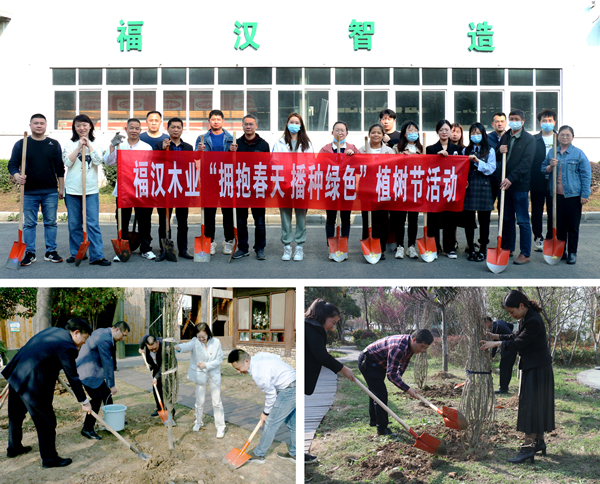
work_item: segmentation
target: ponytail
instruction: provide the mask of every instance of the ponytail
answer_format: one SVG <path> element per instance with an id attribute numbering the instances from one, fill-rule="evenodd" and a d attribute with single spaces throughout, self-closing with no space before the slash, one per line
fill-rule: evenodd
<path id="1" fill-rule="evenodd" d="M 322 325 L 324 325 L 327 319 L 336 316 L 340 317 L 340 312 L 338 308 L 334 304 L 326 302 L 323 298 L 316 298 L 310 306 L 305 313 L 305 318 L 314 319 Z"/>
<path id="2" fill-rule="evenodd" d="M 515 290 L 511 290 L 503 299 L 502 303 L 502 307 L 505 308 L 509 307 L 512 308 L 518 308 L 522 303 L 526 308 L 530 308 L 539 313 L 541 313 L 542 309 L 537 302 L 528 299 L 528 297 L 523 293 L 519 291 Z"/>

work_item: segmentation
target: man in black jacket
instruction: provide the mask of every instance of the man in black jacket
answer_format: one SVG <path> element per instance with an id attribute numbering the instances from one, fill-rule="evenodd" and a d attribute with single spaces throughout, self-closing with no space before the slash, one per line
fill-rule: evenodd
<path id="1" fill-rule="evenodd" d="M 509 384 L 512 377 L 513 366 L 516 360 L 517 352 L 515 351 L 500 349 L 501 359 L 499 367 L 500 373 L 500 388 L 494 392 L 497 394 L 503 394 L 508 393 Z M 508 323 L 502 320 L 493 321 L 491 317 L 487 316 L 485 323 L 485 329 L 491 334 L 506 334 L 508 335 L 513 334 L 514 323 Z M 497 352 L 497 348 L 492 348 L 492 359 Z"/>
<path id="2" fill-rule="evenodd" d="M 258 118 L 253 114 L 249 113 L 242 120 L 244 135 L 237 140 L 231 145 L 230 150 L 240 152 L 262 152 L 269 153 L 270 149 L 269 144 L 256 133 L 258 126 Z M 251 208 L 255 226 L 255 240 L 254 249 L 258 260 L 265 260 L 266 234 L 265 216 L 266 212 L 264 207 L 262 208 Z M 249 238 L 247 222 L 248 214 L 248 208 L 236 208 L 238 235 L 238 248 L 232 257 L 236 259 L 249 256 Z"/>
<path id="3" fill-rule="evenodd" d="M 24 205 L 23 236 L 26 247 L 26 252 L 21 262 L 21 266 L 27 266 L 36 261 L 36 230 L 39 206 L 41 206 L 44 224 L 45 248 L 44 260 L 56 263 L 64 261 L 56 252 L 57 246 L 56 240 L 57 228 L 57 208 L 59 199 L 63 199 L 64 189 L 64 165 L 62 161 L 62 152 L 60 144 L 54 139 L 45 136 L 47 122 L 44 114 L 34 114 L 30 120 L 31 135 L 27 140 L 25 173 L 20 173 L 21 167 L 23 147 L 23 140 L 19 140 L 14 146 L 8 166 L 8 170 L 18 184 L 25 185 Z"/>
<path id="4" fill-rule="evenodd" d="M 158 393 L 162 396 L 162 380 L 161 376 L 162 356 L 162 339 L 151 335 L 145 335 L 142 339 L 139 345 L 139 353 L 142 354 L 149 366 L 154 380 L 153 381 L 157 388 Z M 157 410 L 150 415 L 154 417 L 158 416 L 158 410 L 160 410 L 159 401 L 156 392 L 152 391 L 156 404 Z"/>
<path id="5" fill-rule="evenodd" d="M 549 109 L 544 109 L 537 116 L 537 120 L 542 130 L 534 136 L 536 144 L 536 150 L 531 170 L 531 184 L 530 188 L 531 206 L 531 221 L 534 240 L 534 250 L 539 251 L 543 251 L 543 220 L 544 204 L 546 204 L 547 216 L 547 223 L 546 238 L 551 240 L 553 227 L 552 220 L 552 195 L 548 189 L 548 174 L 541 171 L 541 166 L 548 152 L 552 151 L 553 145 L 553 136 L 556 132 L 555 128 L 557 117 L 556 111 Z"/>
<path id="6" fill-rule="evenodd" d="M 519 225 L 520 241 L 520 254 L 512 263 L 519 265 L 530 263 L 532 239 L 529 211 L 529 201 L 528 194 L 530 187 L 531 166 L 535 155 L 535 141 L 532 135 L 524 130 L 525 115 L 523 111 L 517 109 L 509 112 L 509 123 L 510 129 L 502 136 L 497 152 L 498 163 L 496 170 L 496 179 L 501 180 L 502 154 L 507 153 L 506 174 L 504 179 L 500 181 L 500 190 L 505 190 L 505 200 L 502 242 L 502 248 L 514 252 L 516 244 L 516 232 L 515 221 Z"/>
<path id="7" fill-rule="evenodd" d="M 31 446 L 22 446 L 22 423 L 28 411 L 38 432 L 39 450 L 44 468 L 68 466 L 73 459 L 59 457 L 56 450 L 56 418 L 52 404 L 55 386 L 60 370 L 64 370 L 66 376 L 84 412 L 90 413 L 91 407 L 79 378 L 75 361 L 80 348 L 86 341 L 92 331 L 87 322 L 74 318 L 69 320 L 65 328 L 52 327 L 44 330 L 32 337 L 26 344 L 12 359 L 2 372 L 9 385 L 8 407 L 9 429 L 7 457 L 12 458 L 31 451 Z"/>

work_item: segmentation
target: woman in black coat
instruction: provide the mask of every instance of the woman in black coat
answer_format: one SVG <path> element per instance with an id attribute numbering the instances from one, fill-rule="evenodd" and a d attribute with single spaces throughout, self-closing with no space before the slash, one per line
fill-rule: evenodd
<path id="1" fill-rule="evenodd" d="M 551 356 L 547 345 L 546 328 L 540 315 L 541 309 L 535 302 L 530 300 L 521 292 L 512 289 L 503 299 L 503 307 L 513 318 L 520 320 L 519 331 L 514 335 L 486 333 L 491 338 L 498 341 L 482 341 L 481 351 L 500 346 L 504 350 L 516 350 L 521 357 L 519 367 L 522 371 L 517 424 L 517 430 L 525 432 L 525 440 L 517 456 L 508 460 L 513 463 L 520 463 L 528 459 L 533 463 L 535 454 L 540 451 L 546 456 L 546 445 L 544 441 L 544 432 L 555 430 L 554 382 Z"/>

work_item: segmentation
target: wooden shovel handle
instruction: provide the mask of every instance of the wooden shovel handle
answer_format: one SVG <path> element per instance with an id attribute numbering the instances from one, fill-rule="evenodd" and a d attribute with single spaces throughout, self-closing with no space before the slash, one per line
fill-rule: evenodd
<path id="1" fill-rule="evenodd" d="M 439 408 L 434 405 L 426 399 L 421 395 L 419 393 L 415 393 L 418 399 L 432 408 L 432 409 L 441 414 L 442 413 L 439 409 Z"/>
<path id="2" fill-rule="evenodd" d="M 19 229 L 21 232 L 23 228 L 24 210 L 24 193 L 25 185 L 21 183 L 20 188 L 20 210 L 19 225 Z M 26 164 L 26 160 L 27 142 L 28 134 L 26 130 L 24 133 L 22 152 L 21 175 L 25 177 Z"/>
<path id="3" fill-rule="evenodd" d="M 82 213 L 83 229 L 87 236 L 87 228 L 86 205 L 86 175 L 87 169 L 86 154 L 86 146 L 84 145 L 81 149 L 81 157 L 82 163 L 81 167 L 82 171 Z"/>
<path id="4" fill-rule="evenodd" d="M 356 378 L 355 383 L 376 402 L 391 416 L 396 420 L 412 435 L 411 428 L 403 421 L 390 409 L 376 396 L 366 387 L 358 380 Z"/>
<path id="5" fill-rule="evenodd" d="M 558 163 L 553 170 L 553 228 L 556 229 L 557 225 L 557 179 Z M 553 135 L 553 148 L 554 158 L 557 159 L 557 135 L 555 132 Z"/>
<path id="6" fill-rule="evenodd" d="M 365 153 L 368 154 L 369 152 L 369 148 L 370 148 L 368 136 L 365 136 Z"/>
<path id="7" fill-rule="evenodd" d="M 263 422 L 264 421 L 260 420 L 259 421 L 248 439 L 241 450 L 240 455 L 244 453 L 248 447 L 261 426 L 262 426 Z"/>
<path id="8" fill-rule="evenodd" d="M 499 223 L 499 227 L 498 232 L 499 236 L 502 236 L 503 226 L 504 204 L 505 194 L 505 190 L 500 189 L 500 200 Z M 502 161 L 502 168 L 501 172 L 502 174 L 500 184 L 505 179 L 506 175 L 506 162 L 507 154 L 503 152 Z"/>
<path id="9" fill-rule="evenodd" d="M 153 375 L 145 356 L 145 353 L 142 353 L 142 356 L 145 364 L 149 372 L 152 379 L 154 380 L 154 379 Z M 153 387 L 159 402 L 161 405 L 162 407 L 162 401 L 156 385 L 153 382 Z"/>

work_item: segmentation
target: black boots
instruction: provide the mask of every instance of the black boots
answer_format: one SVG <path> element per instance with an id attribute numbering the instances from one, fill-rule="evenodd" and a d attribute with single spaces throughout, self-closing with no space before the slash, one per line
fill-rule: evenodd
<path id="1" fill-rule="evenodd" d="M 542 439 L 535 439 L 534 443 L 535 447 L 535 451 L 536 453 L 540 451 L 541 451 L 543 456 L 546 456 L 546 445 L 544 440 Z"/>
<path id="2" fill-rule="evenodd" d="M 534 457 L 536 452 L 536 448 L 534 443 L 526 445 L 522 445 L 518 453 L 514 458 L 508 459 L 508 462 L 515 463 L 521 463 L 529 459 L 531 463 L 534 463 Z"/>

